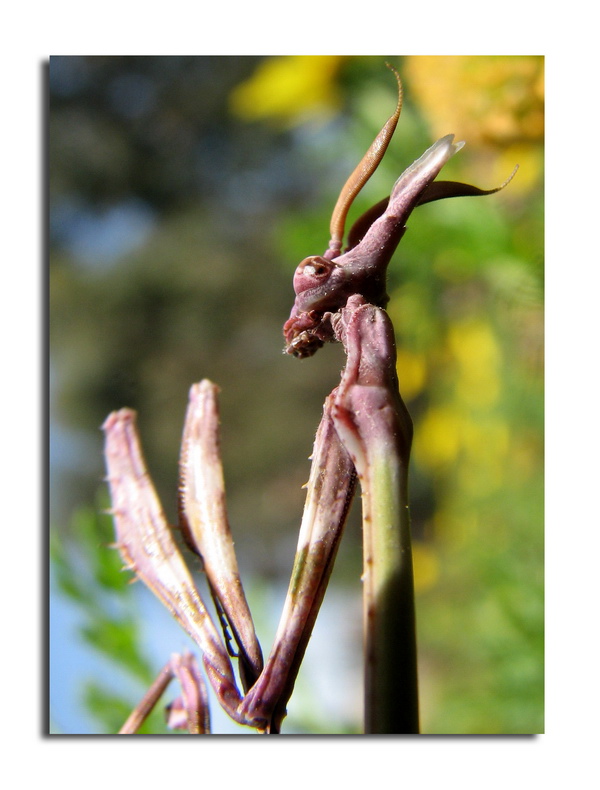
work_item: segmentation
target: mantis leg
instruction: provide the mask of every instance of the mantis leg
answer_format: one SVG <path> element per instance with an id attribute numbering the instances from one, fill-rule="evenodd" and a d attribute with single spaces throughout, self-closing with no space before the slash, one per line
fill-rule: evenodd
<path id="1" fill-rule="evenodd" d="M 177 679 L 181 684 L 182 694 L 169 708 L 169 716 L 170 726 L 175 729 L 186 729 L 191 734 L 210 734 L 210 719 L 207 690 L 195 658 L 191 653 L 173 654 L 168 662 L 161 670 L 141 701 L 132 712 L 118 734 L 135 734 L 151 712 L 173 678 Z"/>
<path id="2" fill-rule="evenodd" d="M 239 721 L 237 710 L 241 697 L 237 687 L 229 656 L 213 623 L 185 562 L 175 542 L 146 466 L 136 426 L 136 414 L 128 408 L 110 414 L 103 426 L 105 433 L 105 453 L 117 541 L 116 545 L 125 563 L 163 603 L 201 649 L 203 654 L 203 663 L 209 679 L 223 707 L 235 721 Z"/>
<path id="3" fill-rule="evenodd" d="M 356 475 L 352 461 L 340 441 L 333 424 L 332 411 L 336 390 L 325 401 L 323 416 L 315 440 L 310 478 L 307 487 L 307 496 L 289 588 L 273 646 L 260 678 L 243 700 L 239 711 L 255 719 L 263 719 L 267 732 L 278 733 L 314 624 L 325 593 L 356 485 Z"/>
<path id="4" fill-rule="evenodd" d="M 208 580 L 231 625 L 239 650 L 241 675 L 252 686 L 244 699 L 237 689 L 229 656 L 210 618 L 171 533 L 145 465 L 132 411 L 125 409 L 111 415 L 105 423 L 107 464 L 119 550 L 127 565 L 152 590 L 202 649 L 205 669 L 222 706 L 235 721 L 271 733 L 278 732 L 327 585 L 356 484 L 354 466 L 337 435 L 331 415 L 335 393 L 328 397 L 316 439 L 305 507 L 292 577 L 274 646 L 262 672 L 262 657 L 240 580 L 224 505 L 224 493 L 217 435 L 216 387 L 207 381 L 192 387 L 184 434 L 182 459 L 181 516 L 188 538 L 202 555 Z M 151 690 L 151 698 L 160 695 L 167 680 L 168 667 Z"/>
<path id="5" fill-rule="evenodd" d="M 245 691 L 254 684 L 263 667 L 262 655 L 241 581 L 227 515 L 224 480 L 220 454 L 217 388 L 211 381 L 204 380 L 191 387 L 183 435 L 180 465 L 180 492 L 179 515 L 181 528 L 189 546 L 202 557 L 206 574 L 214 597 L 232 630 L 238 650 L 240 677 Z"/>

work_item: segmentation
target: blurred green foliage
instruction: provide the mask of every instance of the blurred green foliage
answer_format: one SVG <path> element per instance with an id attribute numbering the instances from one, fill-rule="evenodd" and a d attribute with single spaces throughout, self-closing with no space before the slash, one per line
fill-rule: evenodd
<path id="1" fill-rule="evenodd" d="M 125 405 L 136 409 L 148 464 L 169 517 L 175 518 L 178 448 L 189 385 L 206 376 L 221 385 L 222 439 L 229 508 L 241 568 L 267 580 L 286 580 L 291 566 L 312 442 L 325 395 L 336 385 L 344 359 L 338 347 L 329 346 L 302 363 L 283 355 L 281 329 L 294 299 L 290 279 L 298 261 L 327 247 L 329 216 L 339 189 L 393 109 L 395 84 L 380 57 L 267 58 L 231 57 L 57 57 L 50 63 L 50 300 L 52 557 L 62 594 L 78 600 L 87 613 L 85 640 L 126 663 L 133 677 L 145 683 L 154 674 L 139 653 L 133 602 L 113 564 L 116 553 L 106 550 L 108 518 L 91 515 L 103 464 L 99 427 L 109 412 Z M 543 731 L 543 58 L 525 57 L 386 58 L 399 68 L 406 92 L 399 128 L 382 164 L 359 198 L 350 219 L 389 192 L 397 176 L 438 137 L 451 132 L 468 143 L 441 175 L 489 188 L 503 182 L 517 162 L 519 171 L 507 189 L 493 196 L 443 201 L 416 209 L 390 269 L 390 314 L 396 327 L 401 390 L 416 424 L 411 477 L 423 730 L 429 733 L 531 733 Z M 360 596 L 360 515 L 356 506 L 332 582 Z M 124 708 L 103 683 L 90 686 L 86 700 L 107 732 L 121 725 Z M 119 614 L 101 604 L 106 591 L 118 595 Z M 314 724 L 319 731 L 348 731 L 347 722 Z M 66 559 L 75 552 L 85 556 L 83 575 Z"/>
<path id="2" fill-rule="evenodd" d="M 71 527 L 78 540 L 64 541 L 56 530 L 51 534 L 50 551 L 55 589 L 80 610 L 84 624 L 78 631 L 82 641 L 111 662 L 116 662 L 128 677 L 132 693 L 127 699 L 113 691 L 110 678 L 90 679 L 84 671 L 80 682 L 84 703 L 105 733 L 116 733 L 155 676 L 147 656 L 142 655 L 139 609 L 127 575 L 123 573 L 122 562 L 116 550 L 110 550 L 113 539 L 112 520 L 101 511 L 109 504 L 105 495 L 97 499 L 96 506 L 82 506 L 73 513 Z M 166 729 L 156 714 L 144 724 L 143 732 L 159 732 Z"/>

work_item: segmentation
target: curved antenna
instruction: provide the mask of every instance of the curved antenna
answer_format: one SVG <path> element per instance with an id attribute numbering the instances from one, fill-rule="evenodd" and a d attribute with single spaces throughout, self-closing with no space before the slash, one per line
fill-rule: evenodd
<path id="1" fill-rule="evenodd" d="M 349 210 L 354 200 L 362 188 L 377 168 L 384 155 L 396 127 L 401 112 L 403 95 L 402 84 L 397 70 L 391 64 L 386 64 L 395 75 L 398 86 L 398 101 L 395 111 L 378 134 L 366 153 L 345 184 L 340 193 L 332 215 L 330 227 L 331 238 L 328 249 L 324 257 L 330 259 L 336 257 L 341 251 L 346 218 Z"/>

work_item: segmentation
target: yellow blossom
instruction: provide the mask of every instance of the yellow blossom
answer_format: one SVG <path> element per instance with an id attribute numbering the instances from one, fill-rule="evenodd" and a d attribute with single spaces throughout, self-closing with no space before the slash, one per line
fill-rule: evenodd
<path id="1" fill-rule="evenodd" d="M 461 436 L 461 416 L 453 407 L 447 406 L 431 407 L 421 421 L 415 433 L 413 450 L 416 461 L 425 467 L 434 468 L 450 463 L 456 459 L 460 450 Z"/>
<path id="2" fill-rule="evenodd" d="M 419 593 L 423 592 L 433 587 L 439 579 L 440 571 L 439 557 L 431 545 L 420 542 L 414 542 L 412 548 L 415 591 Z"/>
<path id="3" fill-rule="evenodd" d="M 400 390 L 402 397 L 406 400 L 411 400 L 422 392 L 426 379 L 426 359 L 424 355 L 400 349 L 397 355 L 397 368 L 400 386 Z"/>
<path id="4" fill-rule="evenodd" d="M 405 59 L 405 70 L 416 98 L 430 120 L 437 136 L 452 132 L 461 138 L 477 144 L 490 144 L 501 147 L 517 142 L 530 141 L 538 143 L 542 138 L 544 127 L 543 103 L 544 93 L 543 58 L 538 56 L 506 56 L 484 57 L 462 56 L 412 56 Z"/>
<path id="5" fill-rule="evenodd" d="M 516 164 L 520 165 L 519 177 L 514 180 L 510 190 L 525 191 L 538 183 L 543 167 L 544 109 L 544 58 L 539 56 L 495 56 L 491 57 L 457 56 L 412 56 L 406 58 L 403 70 L 413 96 L 429 121 L 433 135 L 437 138 L 452 132 L 475 150 L 492 149 L 505 155 L 493 159 L 501 170 L 491 174 L 501 183 Z M 490 175 L 487 163 L 486 172 Z"/>
<path id="6" fill-rule="evenodd" d="M 308 116 L 331 114 L 340 106 L 340 96 L 334 80 L 343 58 L 339 56 L 288 56 L 286 57 L 271 57 L 261 62 L 252 76 L 233 90 L 230 97 L 230 106 L 233 113 L 246 120 L 274 118 L 291 125 L 301 122 Z"/>
<path id="7" fill-rule="evenodd" d="M 473 407 L 481 407 L 490 406 L 498 400 L 501 384 L 499 375 L 500 351 L 492 329 L 484 320 L 478 319 L 455 323 L 449 328 L 447 339 L 447 345 L 457 365 L 456 393 L 459 400 Z"/>

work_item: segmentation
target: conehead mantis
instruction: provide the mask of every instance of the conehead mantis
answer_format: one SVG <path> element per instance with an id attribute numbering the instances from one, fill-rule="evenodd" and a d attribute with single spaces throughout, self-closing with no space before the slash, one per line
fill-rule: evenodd
<path id="1" fill-rule="evenodd" d="M 395 109 L 340 192 L 330 222 L 330 242 L 325 253 L 304 258 L 294 273 L 295 302 L 283 329 L 287 353 L 298 358 L 310 357 L 326 342 L 342 342 L 347 358 L 339 386 L 327 397 L 314 444 L 311 470 L 292 574 L 276 637 L 264 661 L 239 573 L 227 513 L 219 444 L 217 387 L 206 379 L 192 386 L 184 427 L 180 463 L 179 526 L 189 547 L 201 557 L 224 637 L 218 633 L 172 534 L 146 468 L 132 410 L 113 412 L 105 421 L 105 454 L 118 547 L 126 565 L 153 591 L 201 649 L 204 669 L 222 707 L 234 721 L 266 733 L 280 732 L 294 684 L 324 596 L 357 482 L 362 489 L 364 560 L 365 733 L 417 733 L 419 729 L 415 621 L 407 476 L 413 425 L 400 395 L 396 372 L 394 331 L 387 313 L 386 271 L 414 207 L 446 197 L 495 193 L 455 182 L 434 181 L 444 165 L 462 146 L 450 134 L 440 139 L 401 175 L 387 197 L 354 223 L 342 252 L 346 218 L 356 196 L 379 165 L 397 125 L 402 107 L 402 85 L 395 69 L 399 96 Z M 196 665 L 187 657 L 172 657 L 121 732 L 133 733 L 173 676 L 179 678 L 184 692 L 174 709 L 173 720 L 188 722 L 191 733 L 207 731 L 206 698 Z M 232 659 L 237 659 L 241 690 L 236 679 Z"/>

